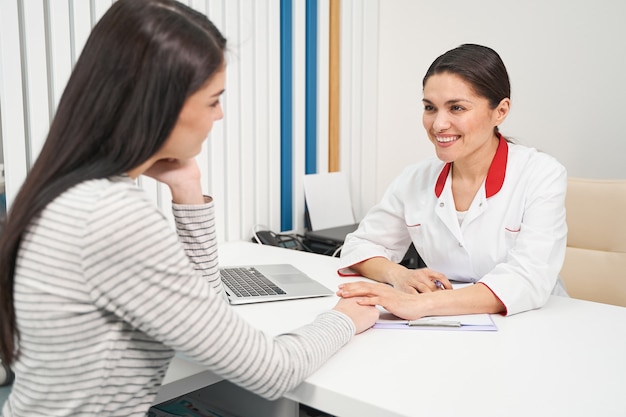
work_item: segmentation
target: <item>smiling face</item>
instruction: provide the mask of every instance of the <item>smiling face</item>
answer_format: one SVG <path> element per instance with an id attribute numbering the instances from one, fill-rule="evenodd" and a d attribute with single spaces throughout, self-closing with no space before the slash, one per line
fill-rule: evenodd
<path id="1" fill-rule="evenodd" d="M 424 104 L 423 123 L 430 140 L 434 145 L 438 158 L 444 162 L 481 160 L 483 158 L 491 158 L 498 143 L 494 128 L 504 121 L 509 110 L 510 102 L 508 98 L 503 99 L 495 109 L 491 109 L 488 98 L 477 95 L 471 85 L 457 75 L 448 72 L 444 72 L 430 76 L 424 86 Z"/>
<path id="2" fill-rule="evenodd" d="M 189 159 L 200 153 L 202 145 L 210 132 L 215 121 L 222 119 L 223 115 L 220 98 L 224 91 L 225 79 L 225 67 L 216 72 L 206 84 L 188 98 L 185 102 L 174 127 L 163 147 L 159 152 L 160 158 Z"/>

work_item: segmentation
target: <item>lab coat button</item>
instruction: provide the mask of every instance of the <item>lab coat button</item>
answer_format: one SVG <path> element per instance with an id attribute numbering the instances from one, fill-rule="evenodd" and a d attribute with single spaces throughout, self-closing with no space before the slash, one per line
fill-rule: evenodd
<path id="1" fill-rule="evenodd" d="M 444 205 L 444 202 L 440 202 L 439 206 L 442 207 L 444 207 L 445 203 Z"/>
<path id="2" fill-rule="evenodd" d="M 462 243 L 460 242 L 458 243 L 459 247 L 463 247 Z"/>

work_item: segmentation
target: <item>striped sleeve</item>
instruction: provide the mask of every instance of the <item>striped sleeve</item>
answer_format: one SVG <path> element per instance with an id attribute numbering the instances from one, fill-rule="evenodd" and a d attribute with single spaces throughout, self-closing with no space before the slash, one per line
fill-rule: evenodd
<path id="1" fill-rule="evenodd" d="M 189 205 L 173 204 L 172 208 L 179 240 L 183 245 L 187 256 L 191 261 L 196 271 L 205 278 L 213 290 L 217 293 L 223 292 L 219 274 L 215 225 L 214 210 L 212 199 L 205 196 L 206 205 Z"/>
<path id="2" fill-rule="evenodd" d="M 347 316 L 335 311 L 321 313 L 314 322 L 285 335 L 271 337 L 254 328 L 237 315 L 219 293 L 220 289 L 212 203 L 196 206 L 173 206 L 178 236 L 172 232 L 163 216 L 144 198 L 135 194 L 137 190 L 121 199 L 119 195 L 103 196 L 88 222 L 84 238 L 83 265 L 92 298 L 98 306 L 111 312 L 155 339 L 203 364 L 216 373 L 266 398 L 276 399 L 297 385 L 351 338 L 355 330 L 353 323 Z"/>

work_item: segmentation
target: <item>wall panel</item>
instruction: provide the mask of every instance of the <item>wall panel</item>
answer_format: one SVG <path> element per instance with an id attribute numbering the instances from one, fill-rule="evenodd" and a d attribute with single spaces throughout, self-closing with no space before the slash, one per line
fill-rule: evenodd
<path id="1" fill-rule="evenodd" d="M 340 134 L 339 155 L 340 165 L 338 170 L 347 173 L 355 217 L 359 221 L 376 201 L 375 185 L 378 169 L 377 148 L 378 144 L 377 127 L 378 91 L 378 0 L 364 2 L 356 0 L 342 0 L 340 14 L 341 30 L 340 49 L 340 101 L 339 130 Z"/>
<path id="2" fill-rule="evenodd" d="M 26 132 L 25 98 L 23 92 L 23 79 L 26 75 L 23 71 L 22 41 L 20 36 L 21 6 L 18 2 L 10 0 L 2 0 L 0 14 L 0 118 L 0 126 L 2 135 L 5 176 L 5 185 L 7 205 L 10 205 L 19 187 L 26 175 L 29 161 L 27 145 L 29 141 Z"/>
<path id="3" fill-rule="evenodd" d="M 47 54 L 50 84 L 49 99 L 51 109 L 54 109 L 59 101 L 72 69 L 74 63 L 72 60 L 72 38 L 70 22 L 71 13 L 70 2 L 66 1 L 52 0 L 45 1 L 46 22 Z"/>
<path id="4" fill-rule="evenodd" d="M 293 181 L 292 188 L 293 202 L 294 230 L 304 230 L 304 205 L 303 178 L 306 172 L 305 161 L 305 142 L 306 122 L 305 117 L 306 107 L 305 103 L 306 99 L 305 80 L 306 71 L 305 52 L 306 33 L 305 0 L 294 0 L 293 5 L 293 108 L 293 150 Z"/>
<path id="5" fill-rule="evenodd" d="M 318 0 L 318 27 L 317 34 L 318 38 L 317 47 L 318 54 L 317 61 L 318 65 L 317 72 L 317 82 L 319 87 L 317 90 L 317 158 L 317 173 L 324 173 L 329 172 L 330 168 L 330 158 L 329 154 L 330 150 L 330 82 L 330 17 L 330 0 Z"/>
<path id="6" fill-rule="evenodd" d="M 55 104 L 51 93 L 53 90 L 51 72 L 52 65 L 47 65 L 51 56 L 47 52 L 48 33 L 49 21 L 47 11 L 44 2 L 24 2 L 21 6 L 20 34 L 24 47 L 22 53 L 25 71 L 23 82 L 26 120 L 25 126 L 28 139 L 27 144 L 27 164 L 31 165 L 42 146 L 46 136 L 50 118 Z"/>

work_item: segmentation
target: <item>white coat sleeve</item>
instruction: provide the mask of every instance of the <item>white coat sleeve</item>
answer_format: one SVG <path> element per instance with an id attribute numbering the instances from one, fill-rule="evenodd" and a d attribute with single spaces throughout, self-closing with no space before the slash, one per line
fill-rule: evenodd
<path id="1" fill-rule="evenodd" d="M 565 168 L 547 155 L 544 154 L 537 158 L 537 163 L 527 167 L 524 174 L 530 179 L 526 182 L 523 217 L 513 246 L 507 253 L 506 260 L 498 264 L 479 281 L 484 284 L 505 304 L 507 316 L 543 306 L 557 285 L 565 254 L 567 231 L 565 215 L 565 198 L 567 186 L 567 174 Z"/>
<path id="2" fill-rule="evenodd" d="M 381 201 L 371 209 L 360 223 L 358 229 L 347 236 L 341 251 L 340 267 L 340 273 L 344 274 L 349 273 L 346 268 L 368 259 L 376 257 L 382 257 L 395 262 L 401 261 L 411 243 L 411 238 L 405 222 L 405 198 L 402 190 L 406 188 L 405 184 L 412 176 L 412 170 L 406 169 L 400 176 L 393 181 L 386 191 Z"/>

